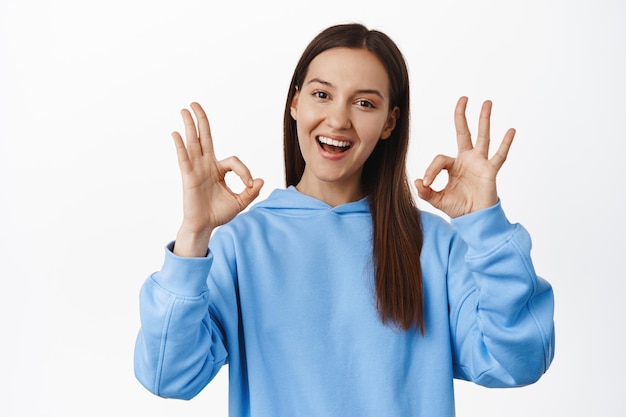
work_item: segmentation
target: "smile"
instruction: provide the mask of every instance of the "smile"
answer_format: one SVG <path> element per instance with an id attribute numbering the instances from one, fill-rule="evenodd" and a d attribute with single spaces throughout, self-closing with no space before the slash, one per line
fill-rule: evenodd
<path id="1" fill-rule="evenodd" d="M 346 141 L 342 141 L 336 140 L 323 136 L 317 136 L 317 140 L 319 144 L 326 152 L 335 153 L 341 153 L 347 151 L 351 147 L 351 143 Z"/>

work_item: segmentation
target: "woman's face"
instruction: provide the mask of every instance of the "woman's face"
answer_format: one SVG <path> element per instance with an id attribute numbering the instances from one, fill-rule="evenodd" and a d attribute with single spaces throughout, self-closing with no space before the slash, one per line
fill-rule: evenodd
<path id="1" fill-rule="evenodd" d="M 303 83 L 295 95 L 291 105 L 291 115 L 296 121 L 299 144 L 306 166 L 298 188 L 301 192 L 320 198 L 329 192 L 340 193 L 351 201 L 362 197 L 361 174 L 363 166 L 379 140 L 387 139 L 394 128 L 399 111 L 396 107 L 390 111 L 389 82 L 388 75 L 383 65 L 375 55 L 365 49 L 334 48 L 324 51 L 311 61 Z"/>

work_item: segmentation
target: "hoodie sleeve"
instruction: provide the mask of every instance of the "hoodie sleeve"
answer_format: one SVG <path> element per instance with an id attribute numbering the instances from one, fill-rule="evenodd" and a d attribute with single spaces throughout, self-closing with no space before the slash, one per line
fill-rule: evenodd
<path id="1" fill-rule="evenodd" d="M 214 258 L 210 253 L 204 258 L 182 258 L 172 254 L 173 242 L 166 249 L 165 260 L 161 271 L 152 274 L 145 282 L 140 293 L 140 314 L 141 326 L 135 346 L 134 365 L 136 378 L 150 391 L 159 396 L 172 398 L 189 399 L 198 394 L 213 378 L 228 358 L 224 333 L 217 321 L 212 318 L 209 307 L 210 293 L 207 282 L 207 277 Z"/>
<path id="2" fill-rule="evenodd" d="M 521 225 L 509 223 L 499 202 L 493 207 L 451 220 L 458 233 L 452 240 L 448 278 L 451 332 L 453 343 L 455 377 L 475 382 L 488 387 L 513 387 L 534 383 L 548 368 L 554 355 L 553 292 L 549 283 L 536 275 L 530 256 L 531 246 L 530 236 Z"/>

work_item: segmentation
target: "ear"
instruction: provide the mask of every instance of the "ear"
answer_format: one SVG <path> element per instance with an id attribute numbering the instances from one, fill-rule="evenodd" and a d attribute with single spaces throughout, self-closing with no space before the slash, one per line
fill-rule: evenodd
<path id="1" fill-rule="evenodd" d="M 291 104 L 290 111 L 291 117 L 295 120 L 297 120 L 297 108 L 299 95 L 299 91 L 296 85 L 296 91 L 292 99 Z"/>
<path id="2" fill-rule="evenodd" d="M 389 113 L 388 118 L 381 134 L 381 140 L 385 140 L 388 139 L 395 128 L 397 119 L 400 115 L 400 110 L 396 105 Z"/>

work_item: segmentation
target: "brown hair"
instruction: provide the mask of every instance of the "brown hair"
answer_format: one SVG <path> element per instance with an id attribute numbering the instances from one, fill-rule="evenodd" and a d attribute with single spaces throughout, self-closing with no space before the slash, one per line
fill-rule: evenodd
<path id="1" fill-rule="evenodd" d="M 310 63 L 318 55 L 326 50 L 337 47 L 363 48 L 377 56 L 386 69 L 390 84 L 390 110 L 397 106 L 400 111 L 395 128 L 388 140 L 380 140 L 364 165 L 362 176 L 362 184 L 367 194 L 373 223 L 373 256 L 375 268 L 375 280 L 377 307 L 383 323 L 392 322 L 407 331 L 415 325 L 423 334 L 425 330 L 423 311 L 423 289 L 420 256 L 423 239 L 419 213 L 411 194 L 406 173 L 406 158 L 409 136 L 409 84 L 407 67 L 403 57 L 395 43 L 384 33 L 369 29 L 359 24 L 345 24 L 330 27 L 318 34 L 305 49 L 294 71 L 287 98 L 284 115 L 284 155 L 287 186 L 296 185 L 303 175 L 305 164 L 298 142 L 296 122 L 291 116 L 290 109 L 295 93 L 304 81 Z"/>

